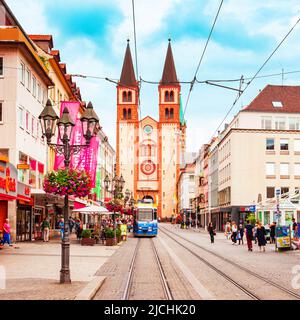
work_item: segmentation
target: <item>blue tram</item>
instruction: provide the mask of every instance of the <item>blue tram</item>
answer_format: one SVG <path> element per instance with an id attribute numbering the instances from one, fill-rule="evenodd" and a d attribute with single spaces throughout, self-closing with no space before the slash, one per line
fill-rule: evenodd
<path id="1" fill-rule="evenodd" d="M 147 236 L 149 237 L 153 237 L 157 236 L 158 229 L 157 214 L 157 209 L 156 207 L 153 203 L 141 202 L 139 203 L 138 203 L 134 218 L 134 236 L 139 237 Z"/>

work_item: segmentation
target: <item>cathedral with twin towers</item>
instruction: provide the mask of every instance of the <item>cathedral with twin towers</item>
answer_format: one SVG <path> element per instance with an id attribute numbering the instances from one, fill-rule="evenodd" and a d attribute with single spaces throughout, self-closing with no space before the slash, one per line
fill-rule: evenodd
<path id="1" fill-rule="evenodd" d="M 139 84 L 135 74 L 129 41 L 127 45 L 121 76 L 117 88 L 117 111 L 116 172 L 119 177 L 122 173 L 125 180 L 124 190 L 128 189 L 133 193 L 135 200 L 151 199 L 158 209 L 158 215 L 161 219 L 170 218 L 177 213 L 177 184 L 180 173 L 180 164 L 186 149 L 186 125 L 181 103 L 181 87 L 177 76 L 170 39 L 168 46 L 162 77 L 158 84 L 158 99 L 159 117 L 158 121 L 149 116 L 140 119 L 139 113 Z"/>

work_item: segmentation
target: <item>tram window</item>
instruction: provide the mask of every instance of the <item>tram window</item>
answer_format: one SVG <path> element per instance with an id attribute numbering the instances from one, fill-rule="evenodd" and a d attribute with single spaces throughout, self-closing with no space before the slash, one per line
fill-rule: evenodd
<path id="1" fill-rule="evenodd" d="M 137 217 L 138 222 L 139 221 L 148 221 L 152 220 L 152 209 L 148 209 L 144 208 L 146 209 L 139 209 Z"/>
<path id="2" fill-rule="evenodd" d="M 154 210 L 153 216 L 153 220 L 157 220 L 157 210 Z"/>

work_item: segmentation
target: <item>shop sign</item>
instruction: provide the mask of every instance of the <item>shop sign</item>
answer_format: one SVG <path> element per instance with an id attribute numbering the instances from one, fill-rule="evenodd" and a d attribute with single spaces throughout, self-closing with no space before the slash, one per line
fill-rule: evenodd
<path id="1" fill-rule="evenodd" d="M 9 196 L 16 196 L 17 192 L 17 171 L 15 167 L 12 164 L 8 163 L 1 162 L 0 165 L 0 193 L 5 194 Z"/>
<path id="2" fill-rule="evenodd" d="M 18 164 L 17 167 L 18 170 L 29 170 L 30 168 L 29 164 Z"/>
<path id="3" fill-rule="evenodd" d="M 31 187 L 30 187 L 27 185 L 20 182 L 18 182 L 18 196 L 19 196 L 27 198 L 31 198 Z"/>

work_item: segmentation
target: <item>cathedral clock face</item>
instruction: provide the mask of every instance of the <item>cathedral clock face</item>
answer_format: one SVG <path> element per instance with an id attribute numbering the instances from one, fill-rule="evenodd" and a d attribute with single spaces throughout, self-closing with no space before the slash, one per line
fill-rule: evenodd
<path id="1" fill-rule="evenodd" d="M 153 132 L 153 127 L 149 125 L 146 125 L 144 128 L 144 132 L 149 135 L 150 134 Z"/>
<path id="2" fill-rule="evenodd" d="M 155 172 L 156 168 L 156 165 L 150 160 L 146 161 L 144 161 L 141 165 L 141 170 L 143 174 L 147 175 L 151 175 Z"/>

